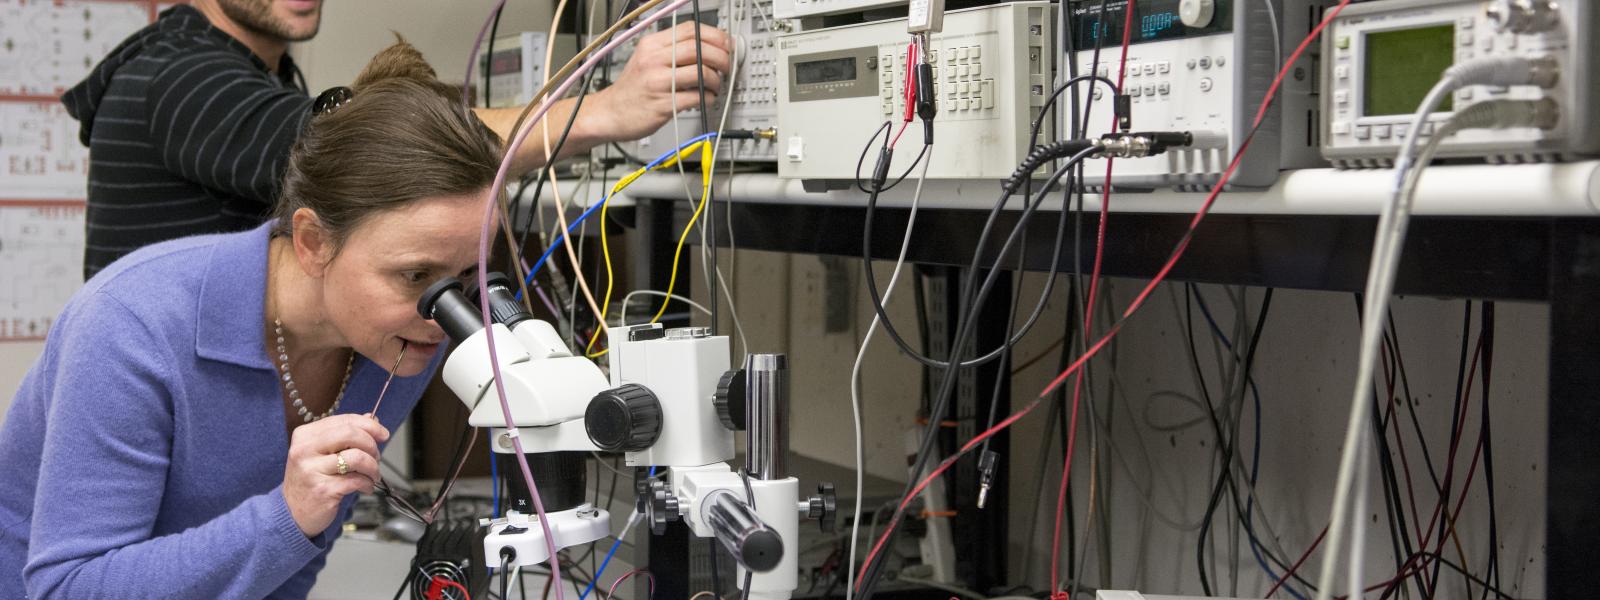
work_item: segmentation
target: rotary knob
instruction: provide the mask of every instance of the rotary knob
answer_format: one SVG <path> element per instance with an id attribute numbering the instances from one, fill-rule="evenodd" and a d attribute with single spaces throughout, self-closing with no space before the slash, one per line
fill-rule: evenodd
<path id="1" fill-rule="evenodd" d="M 1212 21 L 1215 11 L 1215 0 L 1181 0 L 1179 7 L 1179 15 L 1182 23 L 1186 26 L 1193 28 L 1202 28 L 1208 26 Z"/>
<path id="2" fill-rule="evenodd" d="M 678 499 L 665 489 L 665 485 L 660 481 L 654 483 L 650 502 L 648 506 L 647 516 L 653 535 L 663 535 L 669 522 L 677 520 L 679 516 L 679 504 Z"/>
<path id="3" fill-rule="evenodd" d="M 818 493 L 808 498 L 808 517 L 818 521 L 819 527 L 823 533 L 832 533 L 836 527 L 837 505 L 837 499 L 835 487 L 832 483 L 820 483 L 817 488 Z"/>
<path id="4" fill-rule="evenodd" d="M 637 451 L 647 449 L 658 439 L 662 428 L 662 410 L 659 401 L 649 389 L 637 384 L 626 384 L 597 394 L 592 400 L 585 413 L 585 427 L 592 442 L 600 448 L 609 451 Z"/>
<path id="5" fill-rule="evenodd" d="M 744 369 L 726 371 L 719 380 L 714 397 L 714 405 L 719 418 L 725 427 L 734 431 L 746 430 L 748 403 L 746 389 L 746 378 Z"/>

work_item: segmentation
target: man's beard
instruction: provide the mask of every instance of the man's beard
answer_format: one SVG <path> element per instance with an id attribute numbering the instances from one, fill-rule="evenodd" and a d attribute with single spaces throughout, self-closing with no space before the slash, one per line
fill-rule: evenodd
<path id="1" fill-rule="evenodd" d="M 270 0 L 217 0 L 224 14 L 245 29 L 255 33 L 273 37 L 290 42 L 299 42 L 308 40 L 315 36 L 320 25 L 320 14 L 318 26 L 306 33 L 298 33 L 292 30 L 289 24 L 280 19 L 271 12 Z"/>

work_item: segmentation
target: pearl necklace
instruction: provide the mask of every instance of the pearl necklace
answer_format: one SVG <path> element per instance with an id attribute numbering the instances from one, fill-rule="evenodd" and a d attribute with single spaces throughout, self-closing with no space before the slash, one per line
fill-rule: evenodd
<path id="1" fill-rule="evenodd" d="M 295 383 L 289 365 L 289 358 L 286 353 L 285 338 L 280 319 L 274 319 L 274 329 L 276 340 L 277 359 L 282 373 L 281 382 L 284 390 L 304 423 L 308 423 L 322 419 L 332 415 L 338 408 L 346 389 L 353 365 L 355 353 L 351 352 L 339 391 L 332 404 L 323 414 L 313 414 L 305 407 Z"/>

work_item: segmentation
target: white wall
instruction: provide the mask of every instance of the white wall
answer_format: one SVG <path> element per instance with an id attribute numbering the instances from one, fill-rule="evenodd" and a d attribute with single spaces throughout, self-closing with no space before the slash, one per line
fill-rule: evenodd
<path id="1" fill-rule="evenodd" d="M 291 51 L 305 73 L 312 95 L 330 86 L 348 85 L 376 52 L 393 43 L 396 32 L 423 52 L 444 82 L 460 82 L 464 76 L 473 42 L 495 3 L 491 1 L 443 2 L 435 0 L 391 0 L 380 3 L 356 2 L 325 2 L 322 29 L 314 40 L 298 45 Z M 498 32 L 503 37 L 516 31 L 548 31 L 554 2 L 508 2 L 502 14 Z"/>

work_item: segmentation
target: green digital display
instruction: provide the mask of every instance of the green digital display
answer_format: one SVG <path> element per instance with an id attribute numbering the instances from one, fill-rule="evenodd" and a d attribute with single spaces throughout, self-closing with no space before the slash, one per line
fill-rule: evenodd
<path id="1" fill-rule="evenodd" d="M 1413 114 L 1431 89 L 1441 78 L 1443 72 L 1454 63 L 1455 29 L 1453 25 L 1368 33 L 1365 37 L 1365 67 L 1363 116 L 1381 116 Z M 1447 96 L 1438 110 L 1447 112 L 1452 110 L 1451 98 Z"/>

